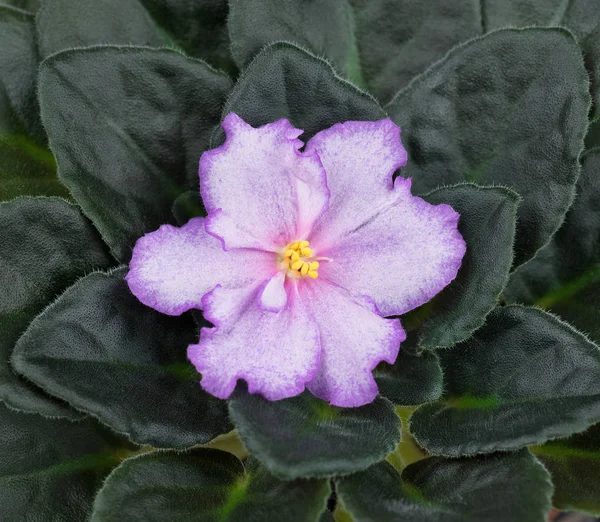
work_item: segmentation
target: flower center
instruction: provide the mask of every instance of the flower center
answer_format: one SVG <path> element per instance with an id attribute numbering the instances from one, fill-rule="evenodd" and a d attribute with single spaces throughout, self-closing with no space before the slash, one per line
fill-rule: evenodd
<path id="1" fill-rule="evenodd" d="M 303 240 L 287 244 L 278 257 L 278 262 L 280 269 L 287 271 L 286 275 L 291 278 L 300 278 L 309 277 L 315 280 L 318 276 L 319 263 L 313 255 L 313 251 L 310 247 L 309 241 Z"/>

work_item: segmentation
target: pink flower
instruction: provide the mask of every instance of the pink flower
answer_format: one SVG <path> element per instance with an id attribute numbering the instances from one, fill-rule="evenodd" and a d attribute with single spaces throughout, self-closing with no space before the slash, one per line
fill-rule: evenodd
<path id="1" fill-rule="evenodd" d="M 137 240 L 126 281 L 140 301 L 166 314 L 178 315 L 192 308 L 201 309 L 215 327 L 202 329 L 199 343 L 189 346 L 188 357 L 202 375 L 202 387 L 219 398 L 229 398 L 239 378 L 247 381 L 249 393 L 259 393 L 271 401 L 298 395 L 307 387 L 313 394 L 337 406 L 356 407 L 373 401 L 379 391 L 371 372 L 380 361 L 394 362 L 405 335 L 399 320 L 383 317 L 400 315 L 428 301 L 456 277 L 466 246 L 457 228 L 459 216 L 449 205 L 432 205 L 410 194 L 411 179 L 392 178 L 394 171 L 405 165 L 407 156 L 400 140 L 400 129 L 389 119 L 373 122 L 350 121 L 336 125 L 313 136 L 302 153 L 301 130 L 294 128 L 286 118 L 255 129 L 231 112 L 222 123 L 227 139 L 222 147 L 203 153 L 200 162 L 201 193 L 209 217 L 192 219 L 180 229 L 167 224 Z"/>

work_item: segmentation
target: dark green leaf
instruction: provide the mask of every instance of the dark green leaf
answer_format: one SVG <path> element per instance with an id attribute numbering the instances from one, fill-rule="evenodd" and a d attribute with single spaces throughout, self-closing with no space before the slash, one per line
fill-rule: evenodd
<path id="1" fill-rule="evenodd" d="M 3 0 L 3 3 L 33 13 L 37 12 L 41 5 L 42 0 Z"/>
<path id="2" fill-rule="evenodd" d="M 466 181 L 509 186 L 524 198 L 518 210 L 516 246 L 516 263 L 520 264 L 534 255 L 550 238 L 561 223 L 572 201 L 579 170 L 578 160 L 586 130 L 589 105 L 588 78 L 579 48 L 570 33 L 565 29 L 503 29 L 459 46 L 398 94 L 388 107 L 391 116 L 403 129 L 403 141 L 409 153 L 408 165 L 403 171 L 404 176 L 413 178 L 413 186 L 417 192 L 426 192 L 440 185 Z"/>
<path id="3" fill-rule="evenodd" d="M 338 492 L 344 504 L 356 522 L 478 522 L 544 522 L 549 511 L 552 486 L 547 471 L 526 451 L 465 459 L 448 459 L 437 457 L 421 460 L 405 468 L 401 477 L 393 467 L 386 463 L 376 465 L 363 472 L 338 480 Z"/>
<path id="4" fill-rule="evenodd" d="M 555 489 L 553 499 L 553 505 L 560 509 L 570 509 L 578 511 L 584 511 L 600 516 L 600 423 L 581 434 L 577 434 L 567 439 L 551 441 L 541 446 L 532 447 L 532 450 L 538 457 L 550 472 Z"/>
<path id="5" fill-rule="evenodd" d="M 306 141 L 317 132 L 339 122 L 351 120 L 377 120 L 383 118 L 385 114 L 374 99 L 338 76 L 327 62 L 291 44 L 277 43 L 268 47 L 259 54 L 246 69 L 233 90 L 224 108 L 223 117 L 233 111 L 253 126 L 258 126 L 283 118 L 289 119 L 294 126 L 305 130 L 302 139 Z M 213 137 L 213 145 L 218 144 L 224 137 L 222 130 Z"/>
<path id="6" fill-rule="evenodd" d="M 496 28 L 510 26 L 559 26 L 566 27 L 574 33 L 584 53 L 586 60 L 586 65 L 591 74 L 591 84 L 595 108 L 594 112 L 596 116 L 600 115 L 600 3 L 594 0 L 486 0 L 484 10 L 484 25 L 487 31 Z"/>
<path id="7" fill-rule="evenodd" d="M 194 190 L 195 191 L 188 191 L 180 195 L 174 202 L 172 208 L 172 212 L 178 225 L 183 225 L 194 217 L 205 217 L 207 213 L 198 191 Z"/>
<path id="8" fill-rule="evenodd" d="M 599 298 L 600 276 L 600 149 L 595 149 L 584 154 L 581 173 L 577 186 L 577 198 L 569 210 L 562 226 L 549 243 L 530 261 L 515 271 L 504 294 L 508 302 L 534 303 L 542 307 L 551 309 L 600 341 L 600 302 Z"/>
<path id="9" fill-rule="evenodd" d="M 483 325 L 486 316 L 496 305 L 500 294 L 506 284 L 512 263 L 518 195 L 511 190 L 498 187 L 480 188 L 470 183 L 453 187 L 438 189 L 423 198 L 433 204 L 449 204 L 460 214 L 459 229 L 467 245 L 467 251 L 456 279 L 430 303 L 426 305 L 431 316 L 420 329 L 420 345 L 428 349 L 451 346 L 470 337 L 473 331 Z"/>
<path id="10" fill-rule="evenodd" d="M 137 0 L 44 0 L 36 19 L 40 52 L 43 58 L 63 50 L 100 44 L 121 44 L 155 46 L 161 46 L 164 42 L 159 36 L 158 29 L 147 12 Z"/>
<path id="11" fill-rule="evenodd" d="M 45 135 L 40 121 L 38 103 L 36 97 L 36 77 L 38 65 L 38 59 L 35 38 L 34 15 L 9 6 L 0 4 L 0 66 L 0 140 L 6 133 L 9 138 L 24 135 L 31 137 L 38 143 L 45 143 Z"/>
<path id="12" fill-rule="evenodd" d="M 26 198 L 0 204 L 0 220 L 2 232 L 0 236 L 0 346 L 0 398 L 12 407 L 49 416 L 79 417 L 61 401 L 52 399 L 14 373 L 9 361 L 16 343 L 31 321 L 60 293 L 82 276 L 96 268 L 108 268 L 113 262 L 97 233 L 75 206 L 57 198 Z"/>
<path id="13" fill-rule="evenodd" d="M 257 462 L 250 459 L 246 471 L 237 458 L 226 452 L 207 449 L 196 449 L 186 453 L 164 452 L 155 452 L 126 460 L 110 475 L 95 501 L 92 522 L 151 521 L 228 522 L 262 522 L 284 520 L 290 522 L 314 522 L 323 508 L 330 490 L 325 480 L 301 480 L 290 482 L 282 482 L 267 473 Z"/>
<path id="14" fill-rule="evenodd" d="M 275 402 L 238 390 L 230 402 L 230 415 L 250 453 L 260 460 L 272 473 L 289 480 L 301 477 L 320 477 L 338 474 L 346 474 L 361 470 L 381 460 L 394 449 L 400 438 L 400 421 L 394 412 L 393 406 L 385 399 L 378 398 L 370 404 L 357 408 L 341 408 L 329 405 L 306 392 L 300 396 Z"/>
<path id="15" fill-rule="evenodd" d="M 583 431 L 594 423 L 600 421 L 600 350 L 583 335 L 557 318 L 539 309 L 516 306 L 509 306 L 495 309 L 488 317 L 486 323 L 470 340 L 451 349 L 439 352 L 444 374 L 445 394 L 441 400 L 421 407 L 411 416 L 411 432 L 419 443 L 432 453 L 455 456 L 514 449 Z"/>
<path id="16" fill-rule="evenodd" d="M 442 58 L 455 45 L 481 33 L 481 26 L 478 2 L 471 0 L 429 0 L 425 1 L 407 0 L 350 0 L 355 12 L 356 32 L 360 54 L 360 61 L 365 79 L 371 91 L 381 100 L 385 102 L 389 101 L 398 90 L 404 87 L 415 77 L 436 61 Z"/>
<path id="17" fill-rule="evenodd" d="M 380 394 L 388 399 L 396 406 L 418 405 L 438 399 L 441 395 L 443 390 L 442 373 L 438 359 L 434 353 L 426 352 L 415 354 L 405 348 L 403 342 L 398 357 L 393 366 L 383 362 L 378 366 L 374 373 L 379 388 Z"/>
<path id="18" fill-rule="evenodd" d="M 95 494 L 102 484 L 104 478 L 129 450 L 129 446 L 91 420 L 72 422 L 61 419 L 47 419 L 38 415 L 12 411 L 0 403 L 0 504 L 2 508 L 1 519 L 7 521 L 82 521 L 88 519 Z"/>
<path id="19" fill-rule="evenodd" d="M 231 55 L 227 21 L 229 9 L 227 0 L 140 0 L 161 27 L 167 31 L 170 37 L 190 55 L 207 60 L 211 65 L 231 73 L 236 73 L 237 69 Z"/>
<path id="20" fill-rule="evenodd" d="M 115 430 L 127 435 L 136 443 L 165 448 L 181 448 L 207 442 L 216 436 L 230 430 L 225 403 L 205 393 L 198 384 L 200 379 L 186 359 L 186 347 L 197 340 L 197 328 L 189 316 L 179 317 L 166 316 L 144 306 L 131 294 L 123 277 L 126 270 L 120 269 L 108 274 L 98 273 L 90 274 L 71 287 L 34 320 L 17 345 L 13 357 L 15 369 L 52 394 L 66 400 L 77 409 L 90 413 Z"/>
<path id="21" fill-rule="evenodd" d="M 208 145 L 210 136 L 219 118 L 223 101 L 230 87 L 230 80 L 199 61 L 187 58 L 174 51 L 142 48 L 105 46 L 64 52 L 53 56 L 43 63 L 40 74 L 40 94 L 42 117 L 50 138 L 51 147 L 58 159 L 59 176 L 97 227 L 119 260 L 124 261 L 130 257 L 133 245 L 140 236 L 164 223 L 173 221 L 171 206 L 176 196 L 197 184 L 198 159 Z"/>
<path id="22" fill-rule="evenodd" d="M 315 0 L 307 2 L 299 2 L 295 0 L 231 0 L 230 5 L 230 15 L 228 21 L 229 31 L 232 42 L 232 52 L 240 68 L 245 67 L 266 45 L 281 41 L 289 41 L 331 61 L 336 68 L 358 84 L 362 83 L 358 54 L 354 34 L 354 23 L 352 11 L 347 0 Z"/>

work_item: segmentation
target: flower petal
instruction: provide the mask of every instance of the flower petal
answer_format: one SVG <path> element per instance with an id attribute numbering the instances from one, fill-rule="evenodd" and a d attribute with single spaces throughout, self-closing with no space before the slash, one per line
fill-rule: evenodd
<path id="1" fill-rule="evenodd" d="M 321 357 L 319 369 L 316 375 L 308 385 L 309 390 L 315 395 L 337 406 L 348 407 L 356 407 L 372 402 L 377 395 L 378 389 L 371 370 L 382 360 L 391 364 L 396 360 L 401 342 L 405 340 L 406 336 L 398 319 L 385 319 L 379 316 L 375 306 L 367 298 L 359 299 L 353 298 L 342 289 L 326 281 L 320 280 L 308 282 L 302 290 L 311 314 L 318 325 L 321 343 Z"/>
<path id="2" fill-rule="evenodd" d="M 407 154 L 400 141 L 400 128 L 389 119 L 371 122 L 351 121 L 337 124 L 315 135 L 306 145 L 306 153 L 317 152 L 327 174 L 327 183 L 331 194 L 329 208 L 316 225 L 311 236 L 311 243 L 319 244 L 322 248 L 327 246 L 327 239 L 338 237 L 366 222 L 379 211 L 381 206 L 387 204 L 393 191 L 392 176 L 395 171 L 406 164 Z"/>
<path id="3" fill-rule="evenodd" d="M 288 120 L 283 119 L 255 129 L 233 113 L 229 113 L 222 124 L 226 134 L 226 141 L 221 147 L 204 153 L 201 158 L 199 171 L 202 198 L 209 214 L 207 230 L 216 236 L 222 238 L 227 248 L 243 247 L 278 250 L 291 241 L 305 238 L 315 221 L 327 208 L 329 197 L 325 173 L 317 154 L 298 152 L 304 143 L 296 138 L 303 132 L 293 127 Z"/>
<path id="4" fill-rule="evenodd" d="M 286 306 L 287 300 L 287 293 L 284 285 L 285 283 L 286 276 L 284 271 L 280 271 L 266 283 L 259 296 L 259 307 L 264 310 L 272 312 L 280 312 Z"/>
<path id="5" fill-rule="evenodd" d="M 205 231 L 205 219 L 200 217 L 191 220 L 181 228 L 165 225 L 139 239 L 134 248 L 129 270 L 126 279 L 132 292 L 142 303 L 168 315 L 178 315 L 192 308 L 202 309 L 202 297 L 219 284 L 226 289 L 238 289 L 260 284 L 271 277 L 277 271 L 276 258 L 273 253 L 246 249 L 238 249 L 225 252 L 220 241 Z"/>
<path id="6" fill-rule="evenodd" d="M 261 310 L 257 303 L 257 291 L 245 300 L 243 309 L 238 309 L 237 320 L 224 323 L 215 322 L 216 327 L 212 329 L 202 328 L 199 344 L 188 346 L 188 357 L 202 375 L 201 385 L 208 392 L 222 399 L 228 398 L 235 388 L 238 379 L 247 380 L 249 393 L 259 393 L 269 400 L 278 400 L 300 394 L 317 371 L 319 358 L 319 335 L 316 326 L 306 310 L 305 304 L 294 287 L 290 290 L 286 307 L 278 313 Z M 212 305 L 218 304 L 208 299 L 205 314 L 214 322 L 215 315 Z"/>
<path id="7" fill-rule="evenodd" d="M 366 223 L 338 238 L 336 244 L 318 253 L 333 259 L 332 263 L 323 263 L 319 270 L 320 276 L 340 285 L 355 296 L 368 295 L 375 303 L 384 316 L 400 315 L 428 301 L 455 278 L 460 267 L 466 248 L 465 243 L 457 228 L 459 216 L 449 205 L 432 205 L 410 193 L 411 181 L 398 177 L 395 182 L 393 196 L 388 207 L 383 208 Z"/>

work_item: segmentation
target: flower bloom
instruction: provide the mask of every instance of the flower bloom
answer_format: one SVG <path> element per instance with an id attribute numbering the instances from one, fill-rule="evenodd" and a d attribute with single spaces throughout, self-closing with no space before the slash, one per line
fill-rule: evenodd
<path id="1" fill-rule="evenodd" d="M 199 171 L 201 194 L 209 216 L 192 219 L 180 229 L 167 224 L 139 239 L 134 249 L 127 280 L 131 291 L 145 304 L 165 314 L 178 315 L 192 308 L 200 309 L 215 328 L 202 328 L 199 343 L 188 347 L 188 357 L 202 375 L 201 386 L 219 398 L 229 398 L 239 378 L 247 381 L 249 393 L 259 393 L 271 401 L 299 395 L 306 387 L 315 395 L 337 406 L 356 407 L 373 401 L 379 391 L 371 372 L 380 361 L 394 363 L 405 334 L 399 320 L 384 317 L 401 315 L 429 300 L 455 278 L 465 252 L 465 243 L 457 228 L 459 216 L 449 205 L 434 206 L 410 194 L 411 179 L 393 178 L 394 171 L 406 164 L 407 155 L 400 141 L 400 129 L 389 119 L 372 122 L 347 121 L 318 133 L 305 145 L 297 138 L 302 132 L 284 119 L 254 129 L 232 112 L 222 123 L 227 138 L 223 146 L 202 154 Z"/>

